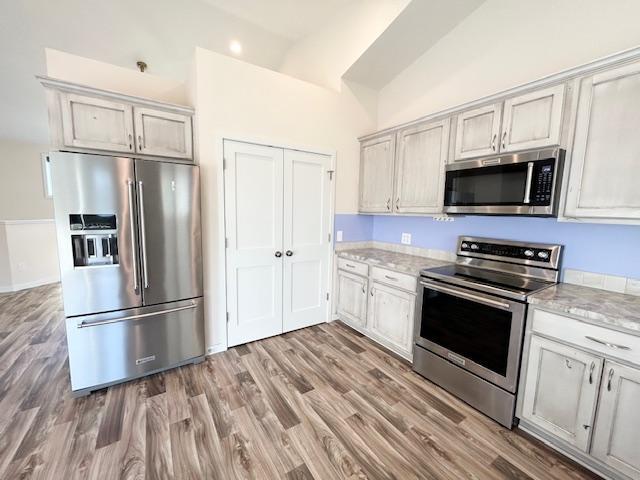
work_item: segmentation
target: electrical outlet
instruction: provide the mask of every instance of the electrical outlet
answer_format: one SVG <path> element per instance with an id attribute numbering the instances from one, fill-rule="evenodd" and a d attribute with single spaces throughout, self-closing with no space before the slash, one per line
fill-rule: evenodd
<path id="1" fill-rule="evenodd" d="M 337 242 L 341 242 L 343 239 L 343 231 L 339 230 L 336 233 L 336 240 Z"/>
<path id="2" fill-rule="evenodd" d="M 402 233 L 401 238 L 401 243 L 407 245 L 411 245 L 411 234 L 409 233 Z"/>
<path id="3" fill-rule="evenodd" d="M 453 222 L 455 218 L 447 215 L 443 215 L 441 216 L 434 216 L 433 219 L 434 221 L 443 222 Z"/>

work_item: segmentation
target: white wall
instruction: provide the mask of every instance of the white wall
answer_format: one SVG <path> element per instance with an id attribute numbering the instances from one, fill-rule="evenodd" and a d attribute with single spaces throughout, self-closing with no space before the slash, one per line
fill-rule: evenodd
<path id="1" fill-rule="evenodd" d="M 188 101 L 184 84 L 181 82 L 134 70 L 71 54 L 46 47 L 45 51 L 46 59 L 47 75 L 54 78 L 102 89 L 172 103 L 186 105 Z"/>
<path id="2" fill-rule="evenodd" d="M 207 345 L 218 350 L 226 347 L 226 325 L 225 321 L 223 223 L 221 216 L 222 186 L 220 137 L 225 136 L 250 138 L 266 142 L 335 150 L 337 154 L 336 211 L 341 212 L 356 212 L 357 206 L 359 151 L 358 136 L 375 128 L 372 97 L 365 91 L 354 92 L 346 85 L 340 93 L 202 49 L 197 49 L 189 87 L 196 111 L 197 155 L 201 167 L 203 236 L 207 333 Z"/>
<path id="3" fill-rule="evenodd" d="M 640 29 L 637 22 L 640 17 L 640 2 L 636 0 L 488 0 L 422 56 L 381 90 L 379 99 L 378 126 L 384 128 L 415 119 L 423 115 L 428 114 L 469 101 L 623 50 L 640 45 Z"/>
<path id="4" fill-rule="evenodd" d="M 0 220 L 20 220 L 49 219 L 53 218 L 53 205 L 52 200 L 45 197 L 41 165 L 41 153 L 48 151 L 48 146 L 9 140 L 0 140 Z"/>
<path id="5" fill-rule="evenodd" d="M 0 260 L 0 292 L 7 292 L 20 290 L 59 281 L 59 270 L 56 246 L 55 223 L 51 220 L 28 220 L 24 221 L 8 221 L 0 222 L 0 257 L 6 257 Z"/>
<path id="6" fill-rule="evenodd" d="M 389 25 L 406 6 L 410 0 L 357 0 L 347 4 L 321 29 L 293 45 L 287 52 L 280 68 L 280 72 L 311 82 L 338 90 L 342 89 L 341 76 L 367 49 Z"/>

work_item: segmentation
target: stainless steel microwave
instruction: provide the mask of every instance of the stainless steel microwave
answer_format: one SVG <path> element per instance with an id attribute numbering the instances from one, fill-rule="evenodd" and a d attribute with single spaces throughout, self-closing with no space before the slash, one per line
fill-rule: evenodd
<path id="1" fill-rule="evenodd" d="M 446 166 L 444 213 L 461 214 L 508 215 L 556 216 L 557 212 L 565 153 L 562 148 L 540 150 L 453 163 Z"/>

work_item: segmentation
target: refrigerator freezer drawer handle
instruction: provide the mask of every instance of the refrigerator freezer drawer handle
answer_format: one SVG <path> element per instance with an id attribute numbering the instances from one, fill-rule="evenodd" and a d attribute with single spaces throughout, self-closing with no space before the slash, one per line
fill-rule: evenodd
<path id="1" fill-rule="evenodd" d="M 149 288 L 148 269 L 147 263 L 146 240 L 146 231 L 145 218 L 144 203 L 143 182 L 138 180 L 138 186 L 139 204 L 140 214 L 141 236 L 142 264 L 143 262 L 143 276 L 144 288 Z"/>
<path id="2" fill-rule="evenodd" d="M 138 261 L 136 253 L 135 228 L 134 216 L 133 195 L 134 195 L 133 190 L 134 186 L 132 181 L 128 179 L 128 193 L 129 213 L 131 233 L 130 232 L 131 238 L 132 259 L 133 275 L 133 281 L 134 291 L 137 292 L 139 287 L 138 282 L 138 267 L 137 263 Z"/>
<path id="3" fill-rule="evenodd" d="M 93 322 L 87 322 L 83 321 L 77 324 L 77 328 L 84 328 L 97 326 L 111 324 L 120 322 L 139 319 L 148 317 L 161 315 L 196 308 L 198 304 L 192 304 L 190 305 L 173 308 L 156 312 L 152 312 L 136 315 L 127 316 L 109 320 Z"/>

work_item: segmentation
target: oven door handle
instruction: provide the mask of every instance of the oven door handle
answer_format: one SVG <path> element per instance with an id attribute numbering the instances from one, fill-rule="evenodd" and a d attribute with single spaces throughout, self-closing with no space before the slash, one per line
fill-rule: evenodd
<path id="1" fill-rule="evenodd" d="M 510 304 L 502 301 L 495 300 L 469 292 L 463 291 L 438 284 L 421 280 L 419 284 L 430 289 L 462 298 L 494 307 L 506 310 L 511 310 Z"/>

